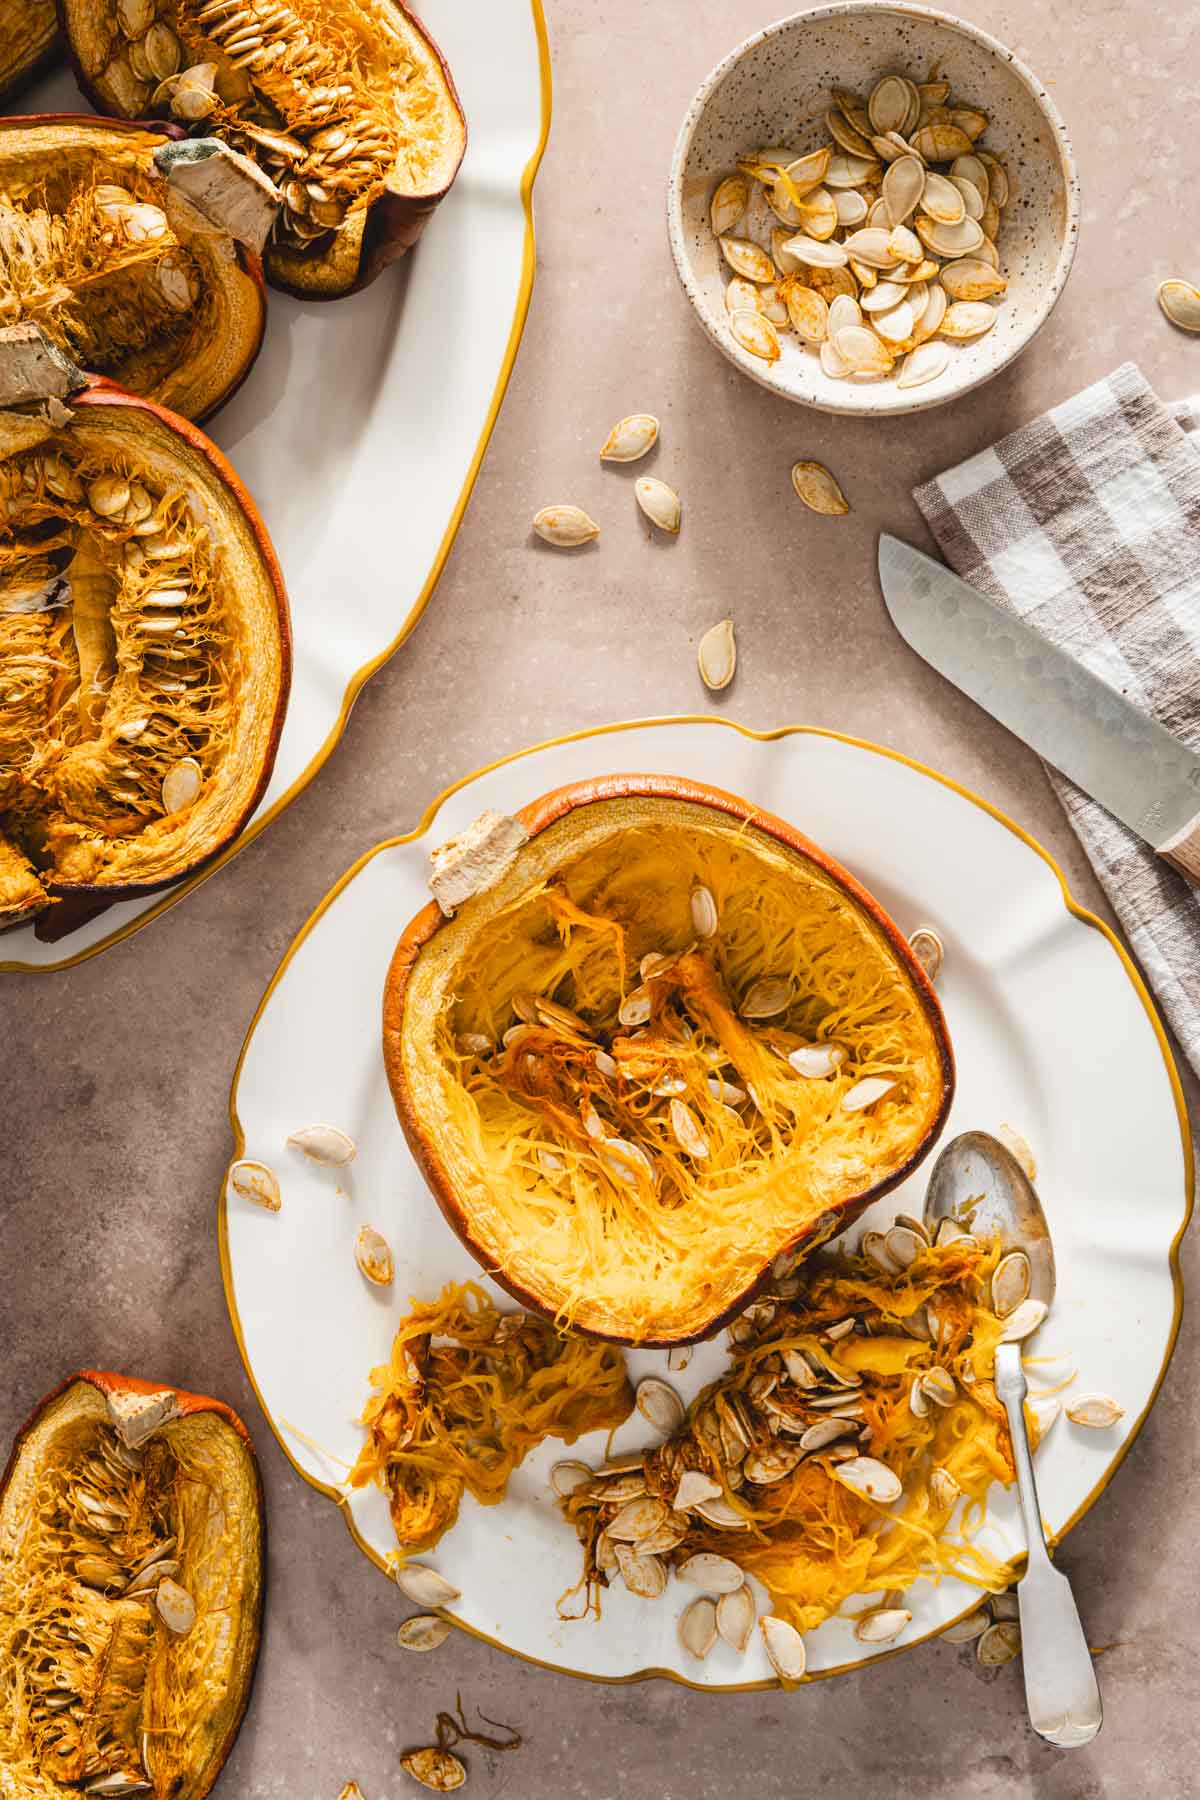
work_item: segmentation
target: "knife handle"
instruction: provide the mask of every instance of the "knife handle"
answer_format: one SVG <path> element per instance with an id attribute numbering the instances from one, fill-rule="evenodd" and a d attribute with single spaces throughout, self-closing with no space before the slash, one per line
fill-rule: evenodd
<path id="1" fill-rule="evenodd" d="M 1157 852 L 1180 873 L 1193 883 L 1200 884 L 1200 813 L 1184 827 L 1163 843 L 1156 846 Z"/>

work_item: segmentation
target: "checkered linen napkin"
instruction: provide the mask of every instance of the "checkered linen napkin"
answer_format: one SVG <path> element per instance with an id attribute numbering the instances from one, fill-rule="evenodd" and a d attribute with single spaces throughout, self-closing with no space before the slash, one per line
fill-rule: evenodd
<path id="1" fill-rule="evenodd" d="M 913 492 L 947 562 L 961 577 L 1007 606 L 1144 709 L 1193 749 L 1200 749 L 1200 397 L 1164 405 L 1134 364 L 1126 363 L 1105 379 Z M 1050 768 L 1050 780 L 1190 1061 L 1200 1072 L 1200 893 L 1080 788 Z"/>

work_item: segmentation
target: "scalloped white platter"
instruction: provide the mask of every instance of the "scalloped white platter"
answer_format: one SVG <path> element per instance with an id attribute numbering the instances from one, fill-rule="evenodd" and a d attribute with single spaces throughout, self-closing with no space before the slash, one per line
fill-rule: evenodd
<path id="1" fill-rule="evenodd" d="M 422 0 L 418 10 L 451 67 L 468 121 L 468 148 L 458 178 L 413 251 L 359 294 L 333 302 L 302 302 L 271 290 L 266 342 L 244 386 L 206 428 L 232 461 L 261 510 L 282 564 L 291 604 L 295 656 L 290 701 L 271 783 L 252 821 L 212 868 L 146 901 L 119 903 L 57 943 L 39 943 L 30 926 L 4 936 L 0 968 L 59 968 L 121 939 L 216 871 L 307 785 L 336 747 L 358 690 L 409 633 L 428 599 L 461 519 L 518 348 L 532 285 L 532 183 L 550 119 L 548 56 L 540 0 L 498 0 L 466 8 L 452 0 Z M 20 96 L 14 111 L 91 111 L 68 73 L 60 72 Z"/>
<path id="2" fill-rule="evenodd" d="M 228 1304 L 247 1367 L 272 1427 L 301 1475 L 337 1500 L 358 1543 L 378 1563 L 396 1548 L 382 1492 L 340 1493 L 336 1485 L 357 1451 L 369 1368 L 384 1361 L 410 1296 L 432 1298 L 449 1279 L 482 1278 L 427 1192 L 395 1117 L 379 1050 L 383 977 L 400 930 L 427 899 L 427 852 L 489 807 L 507 812 L 559 784 L 616 771 L 673 773 L 727 788 L 790 820 L 859 875 L 906 931 L 931 922 L 948 951 L 939 984 L 956 1052 L 960 1082 L 946 1134 L 1013 1123 L 1032 1143 L 1058 1260 L 1059 1296 L 1035 1348 L 1061 1354 L 1080 1371 L 1077 1388 L 1111 1392 L 1125 1410 L 1114 1431 L 1083 1430 L 1060 1418 L 1037 1454 L 1043 1514 L 1058 1539 L 1100 1494 L 1148 1412 L 1174 1343 L 1182 1298 L 1175 1252 L 1190 1209 L 1190 1160 L 1177 1077 L 1163 1035 L 1136 971 L 1104 927 L 1072 902 L 1050 857 L 982 801 L 891 752 L 804 728 L 761 737 L 721 721 L 696 719 L 615 727 L 528 750 L 467 779 L 431 807 L 416 835 L 379 845 L 348 872 L 289 950 L 251 1026 L 231 1096 L 236 1152 L 267 1161 L 281 1176 L 284 1205 L 275 1215 L 223 1194 L 218 1221 Z M 463 1627 L 523 1657 L 573 1674 L 616 1681 L 657 1672 L 719 1691 L 771 1678 L 758 1636 L 743 1659 L 721 1642 L 701 1665 L 683 1655 L 675 1630 L 688 1593 L 674 1580 L 656 1603 L 608 1589 L 600 1621 L 561 1622 L 555 1601 L 578 1578 L 580 1549 L 556 1509 L 547 1474 L 564 1449 L 550 1440 L 515 1473 L 504 1502 L 486 1510 L 467 1497 L 456 1525 L 429 1557 L 463 1592 L 452 1613 Z M 968 1609 L 978 1596 L 959 1582 L 910 1589 L 914 1620 L 896 1647 L 880 1652 L 858 1642 L 846 1618 L 829 1621 L 807 1639 L 810 1674 L 829 1675 L 919 1642 Z M 289 1132 L 319 1120 L 342 1126 L 358 1143 L 358 1158 L 343 1171 L 317 1167 L 284 1146 Z M 723 1367 L 724 1334 L 670 1374 L 665 1351 L 630 1353 L 630 1374 L 663 1373 L 688 1399 Z M 352 1243 L 363 1221 L 383 1231 L 396 1253 L 396 1280 L 389 1290 L 372 1289 L 356 1270 Z M 983 1541 L 1005 1558 L 1024 1552 L 1013 1493 L 993 1487 Z M 927 1167 L 867 1215 L 865 1225 L 921 1208 Z M 644 1445 L 648 1428 L 638 1419 L 617 1433 L 617 1451 Z M 605 1434 L 594 1433 L 569 1454 L 600 1461 Z"/>

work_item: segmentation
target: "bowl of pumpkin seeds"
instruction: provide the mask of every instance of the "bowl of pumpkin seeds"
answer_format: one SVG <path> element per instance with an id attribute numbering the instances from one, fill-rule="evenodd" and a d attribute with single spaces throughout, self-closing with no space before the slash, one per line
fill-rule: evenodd
<path id="1" fill-rule="evenodd" d="M 690 105 L 677 140 L 668 187 L 668 234 L 680 281 L 710 339 L 738 368 L 779 395 L 828 412 L 875 416 L 924 410 L 970 391 L 1006 367 L 1034 337 L 1053 309 L 1071 270 L 1079 226 L 1079 189 L 1065 122 L 1040 82 L 1007 48 L 971 24 L 920 6 L 840 0 L 778 21 L 744 41 L 709 74 Z"/>

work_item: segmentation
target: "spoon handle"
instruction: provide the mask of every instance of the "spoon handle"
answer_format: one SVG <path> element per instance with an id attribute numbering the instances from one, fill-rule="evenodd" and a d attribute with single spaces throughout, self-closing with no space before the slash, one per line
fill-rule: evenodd
<path id="1" fill-rule="evenodd" d="M 1027 1571 L 1017 1586 L 1021 1628 L 1024 1679 L 1030 1721 L 1037 1734 L 1059 1747 L 1076 1747 L 1092 1741 L 1102 1725 L 1102 1705 L 1094 1667 L 1068 1578 L 1053 1566 L 1045 1541 L 1023 1407 L 1027 1389 L 1018 1344 L 1001 1344 L 996 1351 L 995 1386 L 1007 1412 L 1028 1551 Z"/>

